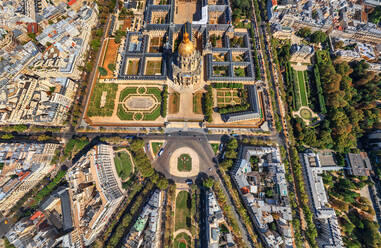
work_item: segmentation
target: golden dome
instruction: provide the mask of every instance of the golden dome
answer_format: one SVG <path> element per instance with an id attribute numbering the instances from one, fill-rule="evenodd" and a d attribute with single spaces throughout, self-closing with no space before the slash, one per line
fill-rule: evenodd
<path id="1" fill-rule="evenodd" d="M 187 57 L 192 55 L 195 49 L 193 44 L 189 39 L 189 35 L 185 30 L 185 33 L 183 35 L 183 39 L 179 46 L 178 51 L 179 55 L 183 57 Z"/>

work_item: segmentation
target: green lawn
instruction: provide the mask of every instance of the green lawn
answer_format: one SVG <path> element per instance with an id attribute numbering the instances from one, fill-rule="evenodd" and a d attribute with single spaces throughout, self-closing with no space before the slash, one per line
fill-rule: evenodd
<path id="1" fill-rule="evenodd" d="M 192 159 L 189 154 L 182 154 L 178 157 L 178 161 L 177 166 L 179 171 L 191 171 L 192 167 Z"/>
<path id="2" fill-rule="evenodd" d="M 152 150 L 155 156 L 156 155 L 157 155 L 159 151 L 162 147 L 163 146 L 163 142 L 152 142 L 151 144 L 152 146 Z"/>
<path id="3" fill-rule="evenodd" d="M 91 96 L 87 114 L 89 117 L 96 116 L 111 116 L 113 112 L 115 98 L 118 87 L 118 85 L 114 83 L 107 84 L 101 83 L 96 83 L 95 85 Z M 101 107 L 101 103 L 102 97 L 103 92 L 107 92 L 106 94 L 105 103 L 103 107 Z"/>
<path id="4" fill-rule="evenodd" d="M 311 114 L 310 110 L 306 109 L 302 109 L 300 112 L 300 114 L 302 117 L 303 118 L 308 120 L 312 118 L 312 112 Z"/>
<path id="5" fill-rule="evenodd" d="M 304 72 L 302 71 L 297 71 L 299 87 L 301 99 L 302 106 L 308 106 L 308 100 L 307 96 L 306 87 L 305 82 L 306 84 L 304 77 Z"/>
<path id="6" fill-rule="evenodd" d="M 132 161 L 130 156 L 127 152 L 123 151 L 116 153 L 114 159 L 116 169 L 119 176 L 122 180 L 125 180 L 131 175 L 132 171 Z"/>
<path id="7" fill-rule="evenodd" d="M 217 155 L 219 146 L 220 145 L 216 143 L 212 143 L 211 146 L 213 150 L 215 155 Z"/>
<path id="8" fill-rule="evenodd" d="M 122 102 L 123 102 L 126 97 L 131 94 L 135 94 L 137 93 L 137 89 L 139 88 L 136 87 L 127 87 L 123 89 L 120 94 L 119 101 Z"/>
<path id="9" fill-rule="evenodd" d="M 178 193 L 176 200 L 175 221 L 175 230 L 183 229 L 187 229 L 190 230 L 191 226 L 191 215 L 190 217 L 191 209 L 191 197 L 188 191 L 182 191 Z"/>
<path id="10" fill-rule="evenodd" d="M 119 104 L 118 108 L 117 115 L 118 116 L 120 120 L 133 120 L 133 117 L 134 113 L 132 112 L 126 112 L 123 107 L 122 104 Z"/>
<path id="11" fill-rule="evenodd" d="M 191 237 L 189 237 L 186 233 L 182 232 L 183 233 L 180 233 L 175 237 L 174 246 L 172 247 L 177 248 L 188 248 L 192 247 L 191 244 Z"/>

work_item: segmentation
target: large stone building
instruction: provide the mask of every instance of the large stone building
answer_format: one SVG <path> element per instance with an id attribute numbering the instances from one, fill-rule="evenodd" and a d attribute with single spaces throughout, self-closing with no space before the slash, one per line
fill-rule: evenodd
<path id="1" fill-rule="evenodd" d="M 201 78 L 201 63 L 202 63 L 201 59 L 200 52 L 196 50 L 193 43 L 189 38 L 189 34 L 185 31 L 183 35 L 183 40 L 179 46 L 177 59 L 176 64 L 173 64 L 173 79 L 174 83 L 180 85 L 180 87 L 190 87 L 194 85 L 199 83 Z"/>
<path id="2" fill-rule="evenodd" d="M 186 126 L 190 128 L 249 128 L 266 130 L 273 128 L 273 122 L 270 111 L 265 111 L 263 105 L 269 103 L 268 94 L 262 94 L 264 83 L 256 80 L 256 71 L 252 54 L 253 45 L 247 28 L 235 28 L 232 24 L 232 14 L 228 0 L 149 0 L 145 3 L 142 25 L 129 30 L 112 51 L 106 47 L 105 57 L 111 60 L 115 57 L 115 71 L 105 76 L 100 76 L 93 88 L 114 84 L 98 96 L 93 93 L 87 106 L 87 115 L 81 125 L 101 126 L 107 123 L 111 126 L 122 126 L 127 125 L 133 128 L 139 126 L 167 128 Z M 102 111 L 109 107 L 92 105 L 97 96 L 118 105 L 115 109 L 111 103 L 108 111 Z M 208 91 L 208 106 L 211 110 L 205 115 L 205 101 L 203 97 Z M 156 97 L 151 94 L 155 91 L 162 91 Z M 131 101 L 136 106 L 132 109 Z M 115 38 L 109 37 L 110 42 Z M 103 68 L 108 66 L 104 63 Z"/>

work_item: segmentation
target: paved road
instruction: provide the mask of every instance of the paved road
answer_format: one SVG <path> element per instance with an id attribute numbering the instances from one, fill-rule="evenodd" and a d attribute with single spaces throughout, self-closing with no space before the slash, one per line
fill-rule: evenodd
<path id="1" fill-rule="evenodd" d="M 1 213 L 0 215 L 0 238 L 2 237 L 9 231 L 13 224 L 12 220 L 4 217 Z"/>

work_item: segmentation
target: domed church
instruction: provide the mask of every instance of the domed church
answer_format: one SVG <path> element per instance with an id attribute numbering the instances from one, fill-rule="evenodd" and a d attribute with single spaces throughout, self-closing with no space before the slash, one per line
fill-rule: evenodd
<path id="1" fill-rule="evenodd" d="M 200 53 L 196 50 L 194 45 L 192 41 L 190 40 L 189 35 L 185 29 L 183 34 L 183 38 L 178 48 L 177 57 L 175 63 L 173 63 L 173 82 L 178 85 L 182 88 L 186 88 L 191 87 L 196 84 L 200 82 L 201 76 L 202 61 Z"/>

